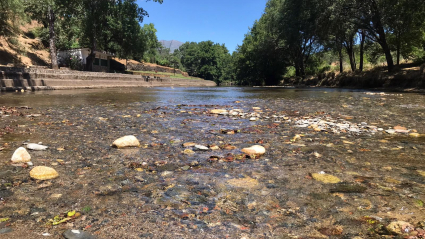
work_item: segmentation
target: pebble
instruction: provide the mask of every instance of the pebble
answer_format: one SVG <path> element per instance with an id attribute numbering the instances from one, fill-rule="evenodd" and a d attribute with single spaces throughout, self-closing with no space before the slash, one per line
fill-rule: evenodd
<path id="1" fill-rule="evenodd" d="M 235 187 L 239 187 L 249 189 L 255 188 L 259 186 L 259 182 L 255 179 L 248 177 L 245 178 L 233 179 L 227 181 L 227 183 Z"/>
<path id="2" fill-rule="evenodd" d="M 407 222 L 403 221 L 396 221 L 392 222 L 388 225 L 386 227 L 387 230 L 392 233 L 397 234 L 405 234 L 411 232 L 413 229 L 414 231 L 414 226 Z"/>
<path id="3" fill-rule="evenodd" d="M 255 117 L 252 117 L 248 120 L 253 121 L 257 121 L 259 119 Z"/>
<path id="4" fill-rule="evenodd" d="M 49 147 L 47 146 L 46 146 L 38 144 L 32 143 L 28 143 L 30 144 L 27 144 L 26 148 L 31 150 L 40 151 L 46 150 Z"/>
<path id="5" fill-rule="evenodd" d="M 341 182 L 341 181 L 338 177 L 331 175 L 327 174 L 320 172 L 322 173 L 313 173 L 312 176 L 315 180 L 322 182 L 326 184 L 335 184 Z"/>
<path id="6" fill-rule="evenodd" d="M 140 143 L 138 140 L 135 136 L 129 135 L 130 136 L 125 136 L 118 139 L 113 142 L 113 146 L 118 148 L 135 147 L 140 147 Z"/>
<path id="7" fill-rule="evenodd" d="M 168 176 L 172 175 L 174 173 L 171 171 L 165 171 L 161 173 L 161 176 L 165 177 Z"/>
<path id="8" fill-rule="evenodd" d="M 13 229 L 9 228 L 3 228 L 1 229 L 0 230 L 0 234 L 5 234 L 13 231 Z"/>
<path id="9" fill-rule="evenodd" d="M 189 149 L 186 149 L 182 152 L 187 155 L 191 155 L 195 153 L 193 150 Z"/>
<path id="10" fill-rule="evenodd" d="M 96 237 L 86 232 L 79 230 L 68 230 L 64 232 L 63 235 L 66 239 L 95 239 Z"/>
<path id="11" fill-rule="evenodd" d="M 210 111 L 210 113 L 215 114 L 219 114 L 228 113 L 228 111 L 224 109 L 214 109 Z"/>
<path id="12" fill-rule="evenodd" d="M 38 167 L 34 167 L 30 172 L 30 177 L 34 179 L 41 180 L 47 180 L 56 178 L 59 176 L 56 170 L 52 168 L 43 166 L 36 166 Z"/>
<path id="13" fill-rule="evenodd" d="M 210 149 L 208 147 L 201 145 L 195 145 L 195 148 L 198 150 L 203 151 L 207 151 Z"/>
<path id="14" fill-rule="evenodd" d="M 264 147 L 259 145 L 253 145 L 255 146 L 250 146 L 252 147 L 242 149 L 241 151 L 247 154 L 254 155 L 261 155 L 265 154 L 266 151 Z"/>
<path id="15" fill-rule="evenodd" d="M 31 157 L 30 155 L 25 148 L 21 147 L 14 152 L 14 153 L 11 160 L 14 163 L 26 163 L 31 161 Z"/>
<path id="16" fill-rule="evenodd" d="M 197 144 L 192 142 L 186 142 L 188 143 L 184 143 L 183 146 L 184 147 L 193 147 Z"/>

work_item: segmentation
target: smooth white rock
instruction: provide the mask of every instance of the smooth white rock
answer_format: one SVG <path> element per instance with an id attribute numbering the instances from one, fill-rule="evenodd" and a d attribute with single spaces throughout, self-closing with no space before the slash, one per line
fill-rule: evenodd
<path id="1" fill-rule="evenodd" d="M 265 154 L 266 151 L 264 147 L 259 145 L 253 145 L 255 146 L 250 146 L 252 147 L 242 149 L 242 153 L 243 152 L 247 154 L 253 154 L 260 155 Z"/>
<path id="2" fill-rule="evenodd" d="M 207 151 L 210 149 L 208 147 L 201 145 L 195 145 L 195 148 L 198 150 Z"/>
<path id="3" fill-rule="evenodd" d="M 30 155 L 25 148 L 21 147 L 14 152 L 14 153 L 11 160 L 14 163 L 26 163 L 31 161 L 31 157 Z"/>
<path id="4" fill-rule="evenodd" d="M 136 137 L 131 135 L 127 136 L 125 136 L 118 139 L 113 142 L 113 146 L 118 147 L 116 148 L 134 147 L 140 147 L 140 143 Z"/>
<path id="5" fill-rule="evenodd" d="M 49 147 L 47 146 L 42 145 L 40 144 L 31 143 L 27 144 L 26 148 L 31 150 L 40 151 L 46 150 Z"/>

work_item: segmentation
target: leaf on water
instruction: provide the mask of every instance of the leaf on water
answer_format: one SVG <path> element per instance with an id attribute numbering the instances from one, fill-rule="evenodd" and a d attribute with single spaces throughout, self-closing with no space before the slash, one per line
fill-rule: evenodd
<path id="1" fill-rule="evenodd" d="M 75 215 L 76 213 L 76 212 L 74 209 L 73 211 L 69 211 L 67 214 L 68 217 L 71 217 Z"/>

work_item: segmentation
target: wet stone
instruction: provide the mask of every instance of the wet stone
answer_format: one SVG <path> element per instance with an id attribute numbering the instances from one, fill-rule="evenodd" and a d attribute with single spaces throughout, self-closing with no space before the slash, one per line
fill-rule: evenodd
<path id="1" fill-rule="evenodd" d="M 363 193 L 365 192 L 367 188 L 363 186 L 355 184 L 344 183 L 340 183 L 338 184 L 337 184 L 332 188 L 330 190 L 331 193 Z"/>
<path id="2" fill-rule="evenodd" d="M 79 230 L 68 230 L 64 232 L 63 235 L 66 239 L 96 239 L 96 237 L 86 232 Z"/>
<path id="3" fill-rule="evenodd" d="M 11 232 L 14 230 L 11 228 L 3 228 L 1 229 L 0 230 L 0 234 L 6 234 Z"/>

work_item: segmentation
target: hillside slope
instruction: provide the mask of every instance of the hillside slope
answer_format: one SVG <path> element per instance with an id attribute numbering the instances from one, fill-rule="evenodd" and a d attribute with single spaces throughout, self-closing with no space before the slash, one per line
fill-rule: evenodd
<path id="1" fill-rule="evenodd" d="M 21 27 L 21 32 L 18 36 L 7 39 L 0 37 L 0 65 L 14 64 L 16 65 L 29 66 L 36 65 L 45 66 L 50 64 L 48 49 L 43 46 L 40 39 L 33 37 L 32 31 L 39 25 L 34 22 L 32 23 Z"/>

